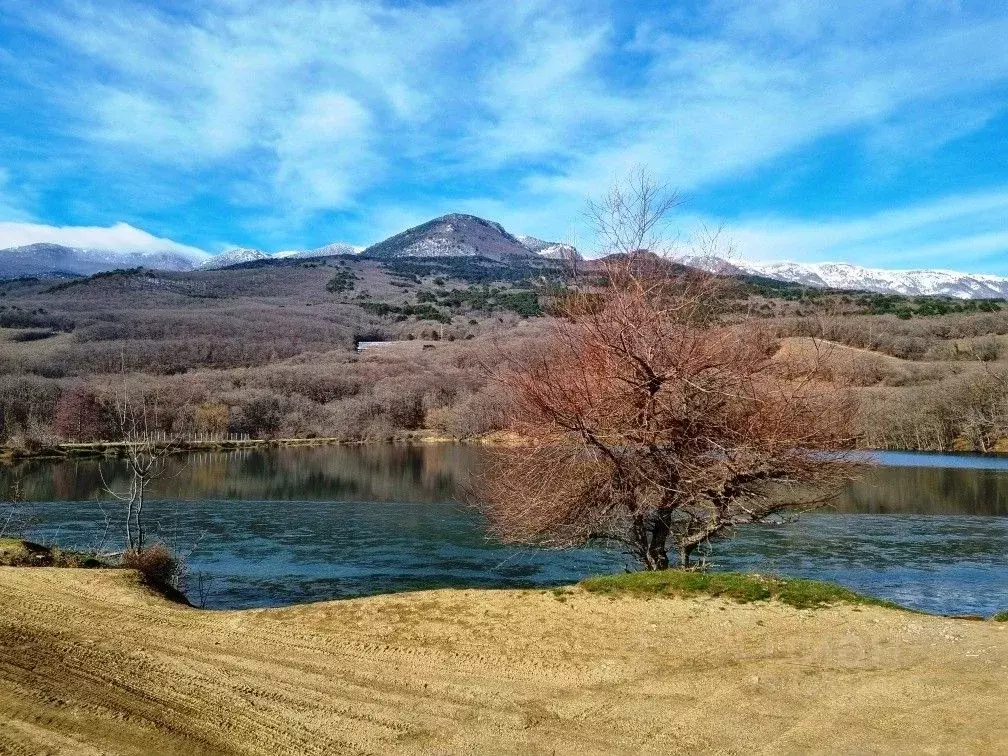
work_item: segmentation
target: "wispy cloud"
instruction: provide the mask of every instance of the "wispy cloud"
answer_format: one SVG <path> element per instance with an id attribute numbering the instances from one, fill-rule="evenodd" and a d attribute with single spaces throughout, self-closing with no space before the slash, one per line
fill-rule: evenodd
<path id="1" fill-rule="evenodd" d="M 308 246 L 341 237 L 370 242 L 391 220 L 475 207 L 497 212 L 514 227 L 544 236 L 565 236 L 584 202 L 632 164 L 642 163 L 687 192 L 708 194 L 700 213 L 716 215 L 715 187 L 730 192 L 758 170 L 823 161 L 828 140 L 845 140 L 837 161 L 864 169 L 843 179 L 862 184 L 892 175 L 926 153 L 954 156 L 957 141 L 994 128 L 1008 113 L 1008 15 L 1003 3 L 910 2 L 797 3 L 790 0 L 719 0 L 674 6 L 601 0 L 473 0 L 428 4 L 361 0 L 150 4 L 123 0 L 64 1 L 15 7 L 0 24 L 0 83 L 8 94 L 2 135 L 20 145 L 20 162 L 9 165 L 33 192 L 32 214 L 53 221 L 154 220 L 192 241 L 233 237 L 258 246 Z M 791 205 L 805 204 L 816 188 L 797 182 L 768 215 L 767 228 L 794 214 Z M 940 175 L 907 191 L 905 204 L 980 187 L 943 185 Z M 882 203 L 865 190 L 860 204 L 832 211 L 848 217 L 872 215 Z"/>
<path id="2" fill-rule="evenodd" d="M 1008 273 L 1008 200 L 1007 187 L 1001 190 L 949 197 L 861 217 L 839 220 L 798 221 L 786 218 L 763 218 L 735 222 L 724 227 L 724 239 L 731 242 L 738 257 L 758 261 L 796 260 L 801 261 L 843 261 L 881 267 L 933 267 L 974 272 Z M 710 219 L 687 219 L 687 227 L 711 223 Z"/>

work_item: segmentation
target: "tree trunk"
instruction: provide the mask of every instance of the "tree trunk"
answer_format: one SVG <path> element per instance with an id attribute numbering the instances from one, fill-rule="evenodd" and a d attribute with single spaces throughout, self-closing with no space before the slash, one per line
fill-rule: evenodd
<path id="1" fill-rule="evenodd" d="M 125 522 L 125 538 L 126 542 L 125 546 L 127 551 L 132 550 L 134 547 L 131 529 L 133 515 L 134 497 L 135 495 L 131 490 L 130 497 L 127 501 L 127 508 Z"/>
<path id="2" fill-rule="evenodd" d="M 638 513 L 634 516 L 631 534 L 632 549 L 636 552 L 637 557 L 644 563 L 645 569 L 654 569 L 649 562 L 649 544 L 647 531 L 643 515 Z"/>
<path id="3" fill-rule="evenodd" d="M 143 533 L 141 516 L 144 502 L 144 490 L 145 482 L 141 476 L 138 482 L 139 496 L 137 506 L 135 510 L 135 518 L 137 538 L 137 551 L 143 550 L 143 542 L 144 538 Z"/>
<path id="4" fill-rule="evenodd" d="M 666 545 L 670 530 L 670 520 L 671 512 L 660 511 L 655 518 L 646 555 L 646 563 L 649 570 L 664 570 L 669 568 L 669 562 Z"/>
<path id="5" fill-rule="evenodd" d="M 686 569 L 690 567 L 690 558 L 692 553 L 695 549 L 697 545 L 682 545 L 679 549 L 679 559 L 681 568 Z"/>

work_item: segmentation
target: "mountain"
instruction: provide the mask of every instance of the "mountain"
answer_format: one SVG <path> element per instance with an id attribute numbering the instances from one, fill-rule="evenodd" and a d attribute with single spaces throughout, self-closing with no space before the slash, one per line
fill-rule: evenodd
<path id="1" fill-rule="evenodd" d="M 336 242 L 310 250 L 304 251 L 294 256 L 301 258 L 305 258 L 322 257 L 340 255 L 349 255 L 358 254 L 364 251 L 364 247 L 356 246 L 341 242 Z"/>
<path id="2" fill-rule="evenodd" d="M 199 266 L 199 270 L 216 270 L 244 263 L 270 259 L 271 256 L 266 253 L 259 250 L 246 248 L 235 248 L 219 254 L 206 261 L 206 262 Z"/>
<path id="3" fill-rule="evenodd" d="M 335 242 L 321 247 L 309 250 L 285 250 L 272 253 L 267 253 L 260 250 L 248 248 L 236 248 L 220 254 L 210 259 L 199 267 L 203 270 L 209 270 L 226 268 L 231 266 L 271 259 L 306 259 L 339 255 L 347 255 L 360 253 L 364 248 L 340 242 Z"/>
<path id="4" fill-rule="evenodd" d="M 144 267 L 153 269 L 183 271 L 192 270 L 203 258 L 193 254 L 170 250 L 149 252 L 136 252 L 96 249 L 87 249 L 48 243 L 37 243 L 0 250 L 0 278 L 14 278 L 31 276 L 74 275 L 88 276 L 99 272 L 120 268 Z"/>
<path id="5" fill-rule="evenodd" d="M 466 257 L 479 256 L 499 261 L 517 258 L 531 259 L 533 253 L 499 224 L 475 216 L 463 214 L 449 214 L 409 229 L 365 249 L 363 255 L 381 259 L 412 258 Z"/>
<path id="6" fill-rule="evenodd" d="M 529 251 L 537 253 L 549 247 L 555 244 L 552 242 L 545 241 L 536 237 L 525 235 L 517 235 L 515 238 Z"/>
<path id="7" fill-rule="evenodd" d="M 519 235 L 516 238 L 526 249 L 547 259 L 562 260 L 579 260 L 583 258 L 575 247 L 566 243 L 554 242 L 550 242 L 531 236 Z"/>
<path id="8" fill-rule="evenodd" d="M 887 294 L 916 295 L 940 295 L 964 299 L 995 298 L 1008 299 L 1008 277 L 980 274 L 971 274 L 932 269 L 896 270 L 867 267 L 844 263 L 810 263 L 776 262 L 772 263 L 731 263 L 732 266 L 745 272 L 770 278 L 823 288 L 861 290 Z"/>

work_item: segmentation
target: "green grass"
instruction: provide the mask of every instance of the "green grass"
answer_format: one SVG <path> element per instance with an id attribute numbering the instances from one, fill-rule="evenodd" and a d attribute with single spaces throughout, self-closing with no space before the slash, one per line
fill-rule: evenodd
<path id="1" fill-rule="evenodd" d="M 992 617 L 993 620 L 997 622 L 1008 622 L 1008 609 L 999 612 Z"/>
<path id="2" fill-rule="evenodd" d="M 720 573 L 668 570 L 657 572 L 638 572 L 597 577 L 582 581 L 579 585 L 589 592 L 609 595 L 630 594 L 641 596 L 676 596 L 685 597 L 703 595 L 725 598 L 743 603 L 774 599 L 796 608 L 814 608 L 839 603 L 880 606 L 891 608 L 903 608 L 894 603 L 862 595 L 835 584 L 812 580 L 772 577 L 763 575 L 725 572 Z"/>

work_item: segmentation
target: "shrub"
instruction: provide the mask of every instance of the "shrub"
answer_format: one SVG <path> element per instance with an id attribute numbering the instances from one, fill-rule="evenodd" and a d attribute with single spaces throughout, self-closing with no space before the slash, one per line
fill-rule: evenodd
<path id="1" fill-rule="evenodd" d="M 341 269 L 326 283 L 326 290 L 331 293 L 345 293 L 353 290 L 358 277 L 347 269 Z"/>
<path id="2" fill-rule="evenodd" d="M 1001 352 L 1001 345 L 996 339 L 988 337 L 976 342 L 972 346 L 972 351 L 975 359 L 984 362 L 993 362 L 999 359 Z"/>
<path id="3" fill-rule="evenodd" d="M 129 550 L 124 553 L 122 559 L 122 566 L 140 572 L 147 584 L 161 591 L 172 590 L 177 590 L 178 579 L 181 565 L 179 559 L 163 544 L 159 543 L 139 550 Z"/>

